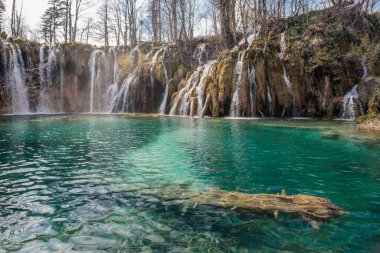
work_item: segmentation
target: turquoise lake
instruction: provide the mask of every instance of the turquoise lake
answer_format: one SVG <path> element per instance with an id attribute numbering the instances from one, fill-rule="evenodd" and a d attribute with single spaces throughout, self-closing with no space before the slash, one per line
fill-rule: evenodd
<path id="1" fill-rule="evenodd" d="M 95 115 L 5 116 L 0 118 L 0 252 L 230 252 L 380 252 L 380 137 L 356 132 L 354 123 L 345 122 L 328 122 L 305 120 L 242 120 L 171 118 L 127 118 L 120 115 L 109 116 Z M 288 194 L 307 194 L 327 198 L 344 209 L 345 215 L 320 224 L 318 229 L 312 229 L 306 221 L 280 215 L 278 220 L 268 217 L 248 217 L 229 210 L 206 206 L 194 208 L 177 205 L 167 206 L 155 201 L 147 202 L 135 195 L 142 188 L 180 183 L 202 192 L 210 187 L 233 191 L 239 188 L 244 193 L 279 193 L 284 188 Z"/>

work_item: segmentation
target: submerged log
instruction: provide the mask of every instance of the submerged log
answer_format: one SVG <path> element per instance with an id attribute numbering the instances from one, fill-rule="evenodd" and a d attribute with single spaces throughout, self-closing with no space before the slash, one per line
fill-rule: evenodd
<path id="1" fill-rule="evenodd" d="M 331 203 L 331 201 L 325 198 L 300 194 L 287 196 L 283 189 L 281 195 L 267 194 L 249 194 L 238 192 L 232 192 L 214 188 L 210 188 L 204 192 L 192 191 L 188 185 L 174 184 L 170 184 L 151 188 L 147 188 L 140 190 L 136 190 L 140 196 L 146 199 L 153 197 L 157 198 L 165 206 L 175 205 L 179 204 L 194 208 L 203 205 L 213 206 L 220 208 L 232 210 L 236 212 L 258 214 L 262 214 L 276 218 L 281 214 L 306 219 L 313 221 L 325 221 L 329 219 L 343 215 L 343 209 Z"/>

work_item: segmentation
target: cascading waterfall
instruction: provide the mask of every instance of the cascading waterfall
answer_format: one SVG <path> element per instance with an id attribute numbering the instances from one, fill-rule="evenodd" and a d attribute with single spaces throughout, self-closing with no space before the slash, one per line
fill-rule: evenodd
<path id="1" fill-rule="evenodd" d="M 270 105 L 272 103 L 272 99 L 270 91 L 270 87 L 268 83 L 267 86 L 267 99 Z"/>
<path id="2" fill-rule="evenodd" d="M 155 79 L 154 76 L 154 70 L 158 61 L 159 54 L 163 52 L 164 50 L 164 48 L 162 48 L 156 52 L 153 57 L 150 63 L 151 65 L 150 70 L 151 88 L 151 100 L 154 101 L 154 95 L 155 97 L 154 90 Z M 153 52 L 149 53 L 152 54 L 152 53 Z"/>
<path id="3" fill-rule="evenodd" d="M 167 70 L 165 64 L 165 60 L 167 56 L 168 52 L 168 47 L 165 47 L 164 50 L 162 57 L 162 61 L 161 62 L 163 66 L 164 71 L 165 83 L 165 88 L 162 101 L 160 106 L 159 109 L 159 114 L 165 114 L 166 110 L 167 102 L 168 95 L 169 85 L 168 86 L 170 80 L 169 79 Z"/>
<path id="4" fill-rule="evenodd" d="M 255 116 L 254 107 L 254 101 L 257 91 L 256 72 L 253 64 L 249 64 L 248 69 L 248 77 L 250 92 L 249 91 L 250 97 L 250 101 L 251 115 L 252 117 Z"/>
<path id="5" fill-rule="evenodd" d="M 46 81 L 45 74 L 46 70 L 45 61 L 45 48 L 42 44 L 40 47 L 39 54 L 39 61 L 40 59 L 39 67 L 39 71 L 40 91 L 39 102 L 38 111 L 41 112 L 46 111 L 45 105 L 49 103 L 45 100 L 47 100 L 46 87 Z"/>
<path id="6" fill-rule="evenodd" d="M 10 93 L 11 101 L 10 112 L 14 114 L 20 114 L 29 113 L 29 104 L 27 90 L 25 83 L 25 75 L 24 64 L 21 51 L 18 45 L 13 46 L 13 44 L 3 43 L 4 51 L 8 51 L 8 54 L 4 54 L 5 59 L 4 62 L 9 64 L 6 67 L 5 71 L 7 79 L 7 89 Z M 9 55 L 9 59 L 7 60 L 5 55 Z M 9 51 L 9 47 L 12 49 Z"/>
<path id="7" fill-rule="evenodd" d="M 343 101 L 343 106 L 342 117 L 340 118 L 345 119 L 354 120 L 356 116 L 355 109 L 355 101 L 358 101 L 358 94 L 357 85 L 356 85 L 344 96 Z"/>
<path id="8" fill-rule="evenodd" d="M 217 62 L 215 61 L 211 61 L 204 65 L 204 67 L 201 78 L 200 77 L 199 83 L 197 87 L 197 112 L 198 116 L 201 116 L 203 107 L 203 83 L 205 79 L 209 74 L 211 67 Z"/>
<path id="9" fill-rule="evenodd" d="M 128 76 L 123 82 L 119 90 L 115 88 L 113 92 L 115 94 L 114 95 L 110 101 L 109 112 L 131 112 L 133 108 L 132 107 L 134 104 L 133 96 L 130 96 L 130 87 L 131 85 L 135 80 L 138 76 L 139 72 L 139 68 L 135 66 L 137 65 L 135 64 L 139 61 L 140 53 L 140 52 L 137 45 L 131 52 L 131 57 L 130 57 L 134 67 L 133 71 Z"/>
<path id="10" fill-rule="evenodd" d="M 363 72 L 362 76 L 362 80 L 363 82 L 366 78 L 368 74 L 368 71 L 366 65 L 366 58 L 363 57 L 361 61 L 362 67 L 362 72 Z"/>
<path id="11" fill-rule="evenodd" d="M 341 119 L 344 119 L 353 120 L 356 118 L 355 103 L 355 101 L 358 105 L 360 110 L 361 115 L 365 114 L 363 107 L 359 100 L 358 91 L 358 85 L 355 85 L 350 91 L 346 93 L 343 99 L 343 104 L 342 108 Z M 363 72 L 361 80 L 364 81 L 368 75 L 368 71 L 366 65 L 366 59 L 362 58 L 361 62 L 362 66 L 362 72 Z"/>
<path id="12" fill-rule="evenodd" d="M 89 112 L 92 113 L 97 112 L 101 112 L 105 110 L 104 108 L 102 96 L 103 96 L 102 91 L 103 71 L 106 64 L 106 56 L 104 52 L 100 50 L 94 50 L 90 57 L 89 64 L 91 76 L 90 79 L 90 108 Z"/>
<path id="13" fill-rule="evenodd" d="M 285 55 L 286 45 L 285 33 L 282 33 L 281 36 L 281 52 L 279 53 L 279 57 L 280 57 L 283 69 L 283 75 L 284 81 L 286 85 L 288 92 L 292 99 L 292 104 L 293 116 L 296 116 L 297 114 L 296 104 L 295 100 L 295 96 L 293 90 L 293 86 L 288 77 L 285 65 L 283 60 Z"/>
<path id="14" fill-rule="evenodd" d="M 241 95 L 240 93 L 241 83 L 243 72 L 244 60 L 246 52 L 246 50 L 244 51 L 239 53 L 238 57 L 238 61 L 235 68 L 236 82 L 236 88 L 232 99 L 230 116 L 233 117 L 239 117 L 241 114 Z"/>
<path id="15" fill-rule="evenodd" d="M 119 91 L 112 99 L 110 109 L 111 107 L 111 112 L 126 112 L 130 111 L 131 104 L 134 104 L 133 97 L 129 96 L 130 90 L 130 86 L 134 81 L 136 77 L 137 79 L 138 73 L 138 68 L 135 68 L 133 72 L 129 74 L 129 75 L 123 82 Z"/>
<path id="16" fill-rule="evenodd" d="M 185 116 L 189 114 L 189 107 L 190 103 L 189 99 L 192 92 L 196 87 L 196 86 L 199 82 L 200 74 L 204 67 L 200 66 L 193 72 L 186 84 L 184 88 L 180 90 L 178 94 L 175 98 L 171 109 L 169 114 L 172 115 L 176 115 L 177 111 L 178 111 L 179 115 L 183 115 Z M 179 108 L 180 110 L 179 112 L 178 110 Z"/>
<path id="17" fill-rule="evenodd" d="M 61 53 L 60 66 L 60 103 L 61 101 L 60 110 L 62 112 L 64 112 L 64 66 L 63 68 L 64 60 L 65 56 L 63 52 Z"/>
<path id="18" fill-rule="evenodd" d="M 206 62 L 207 62 L 209 58 L 208 54 L 206 50 L 206 44 L 202 43 L 203 44 L 198 45 L 194 52 L 193 57 L 198 62 L 198 66 L 200 66 Z"/>
<path id="19" fill-rule="evenodd" d="M 112 112 L 113 100 L 117 94 L 118 92 L 118 85 L 120 72 L 120 68 L 118 62 L 118 54 L 117 50 L 113 49 L 111 49 L 111 53 L 112 51 L 114 55 L 114 60 L 113 67 L 114 65 L 113 74 L 113 82 L 108 88 L 106 94 L 106 104 L 107 102 L 106 108 L 107 106 L 106 111 L 108 112 Z"/>

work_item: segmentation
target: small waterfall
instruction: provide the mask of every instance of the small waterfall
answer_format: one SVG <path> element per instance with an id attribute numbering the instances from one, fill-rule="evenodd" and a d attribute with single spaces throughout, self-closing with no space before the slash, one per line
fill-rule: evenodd
<path id="1" fill-rule="evenodd" d="M 114 92 L 115 95 L 112 97 L 110 108 L 111 108 L 110 112 L 131 112 L 131 104 L 132 106 L 134 102 L 132 96 L 129 96 L 130 90 L 130 86 L 138 76 L 138 73 L 139 69 L 135 68 L 133 72 L 129 74 L 122 84 L 120 90 L 117 92 L 110 90 L 111 88 L 112 90 L 111 86 L 109 89 L 110 93 Z"/>
<path id="2" fill-rule="evenodd" d="M 280 57 L 283 69 L 283 75 L 284 81 L 286 85 L 288 92 L 292 99 L 292 112 L 293 116 L 295 116 L 297 115 L 297 111 L 294 93 L 293 90 L 293 86 L 288 77 L 285 65 L 283 60 L 285 55 L 286 45 L 285 33 L 282 33 L 281 36 L 281 52 L 279 53 L 279 57 Z"/>
<path id="3" fill-rule="evenodd" d="M 105 67 L 106 63 L 106 56 L 104 52 L 100 50 L 94 50 L 91 55 L 89 60 L 90 76 L 90 108 L 89 112 L 91 113 L 98 112 L 102 112 L 104 108 L 102 96 L 103 96 L 102 91 L 103 75 L 104 75 L 103 71 Z"/>
<path id="4" fill-rule="evenodd" d="M 4 54 L 5 59 L 4 62 L 8 63 L 5 71 L 7 78 L 7 88 L 11 96 L 11 105 L 10 109 L 11 113 L 18 114 L 29 113 L 29 104 L 27 90 L 25 83 L 25 75 L 24 64 L 21 51 L 18 45 L 13 46 L 13 44 L 3 43 L 4 51 L 8 51 L 8 54 Z M 6 55 L 9 55 L 9 60 L 6 59 Z M 9 46 L 12 49 L 9 52 Z"/>
<path id="5" fill-rule="evenodd" d="M 204 67 L 201 78 L 200 77 L 199 83 L 197 87 L 197 112 L 198 116 L 201 116 L 203 107 L 203 92 L 202 94 L 203 88 L 203 84 L 204 80 L 209 74 L 211 67 L 217 62 L 215 61 L 211 61 L 204 65 Z"/>
<path id="6" fill-rule="evenodd" d="M 244 60 L 246 52 L 247 51 L 242 51 L 244 52 L 239 52 L 238 59 L 238 61 L 235 68 L 236 82 L 236 87 L 232 100 L 230 108 L 231 108 L 230 116 L 233 117 L 239 117 L 241 114 L 241 95 L 240 93 L 241 83 L 243 72 Z"/>
<path id="7" fill-rule="evenodd" d="M 358 105 L 360 110 L 361 115 L 365 115 L 364 109 L 362 105 L 359 100 L 358 91 L 358 85 L 356 85 L 348 92 L 347 92 L 343 98 L 343 103 L 341 113 L 341 119 L 355 120 L 356 116 L 355 105 L 355 101 Z M 366 64 L 366 59 L 362 58 L 361 62 L 362 66 L 362 73 L 363 71 L 362 77 L 362 81 L 364 81 L 368 75 L 368 71 L 365 64 Z"/>
<path id="8" fill-rule="evenodd" d="M 354 120 L 356 116 L 355 109 L 355 101 L 358 101 L 358 94 L 357 85 L 356 85 L 344 96 L 343 101 L 343 107 L 342 114 L 341 118 L 344 119 Z"/>
<path id="9" fill-rule="evenodd" d="M 60 103 L 61 101 L 60 108 L 61 106 L 60 111 L 63 112 L 64 112 L 64 68 L 63 64 L 64 64 L 65 57 L 64 53 L 61 53 L 60 64 Z"/>
<path id="10" fill-rule="evenodd" d="M 270 87 L 268 83 L 267 86 L 267 99 L 270 105 L 272 103 L 272 99 L 270 91 Z"/>
<path id="11" fill-rule="evenodd" d="M 162 101 L 159 110 L 159 114 L 165 114 L 166 110 L 168 94 L 169 86 L 169 79 L 167 71 L 165 64 L 165 60 L 168 53 L 168 47 L 165 47 L 164 50 L 162 57 L 162 62 L 161 62 L 163 66 L 164 70 L 165 82 L 165 88 Z"/>
<path id="12" fill-rule="evenodd" d="M 206 44 L 202 43 L 203 44 L 198 45 L 195 50 L 193 54 L 193 58 L 198 61 L 198 66 L 200 66 L 208 61 L 209 57 L 207 52 L 206 49 Z"/>
<path id="13" fill-rule="evenodd" d="M 48 54 L 47 58 L 49 58 L 45 64 L 45 47 L 41 46 L 39 51 L 40 65 L 39 63 L 40 86 L 40 91 L 38 109 L 38 113 L 49 113 L 54 111 L 52 103 L 50 98 L 51 92 L 51 88 L 53 85 L 53 75 L 56 69 L 56 65 L 55 48 L 49 48 Z"/>
<path id="14" fill-rule="evenodd" d="M 366 58 L 363 57 L 361 61 L 363 71 L 362 71 L 363 73 L 362 78 L 363 82 L 366 78 L 368 74 L 368 71 L 366 65 Z"/>
<path id="15" fill-rule="evenodd" d="M 159 56 L 164 50 L 164 48 L 162 48 L 156 52 L 153 57 L 150 64 L 151 65 L 150 70 L 151 88 L 151 98 L 153 104 L 155 94 L 154 93 L 154 86 L 155 82 L 154 73 L 155 68 L 158 61 Z M 165 68 L 165 65 L 164 66 Z"/>
<path id="16" fill-rule="evenodd" d="M 114 100 L 115 97 L 118 93 L 118 85 L 120 72 L 120 68 L 118 62 L 118 51 L 115 49 L 111 49 L 110 53 L 113 53 L 113 60 L 114 58 L 113 67 L 113 82 L 107 89 L 105 97 L 106 105 L 105 111 L 108 112 L 112 112 Z"/>
<path id="17" fill-rule="evenodd" d="M 45 104 L 47 104 L 48 103 L 44 100 L 47 100 L 46 93 L 45 88 L 46 90 L 46 79 L 45 74 L 46 70 L 45 61 L 45 47 L 41 45 L 39 51 L 39 61 L 40 59 L 39 68 L 39 73 L 40 89 L 39 102 L 38 111 L 41 112 L 45 111 Z"/>
<path id="18" fill-rule="evenodd" d="M 250 101 L 251 115 L 252 117 L 255 116 L 254 107 L 254 100 L 256 96 L 257 91 L 256 72 L 253 64 L 249 64 L 248 69 L 248 77 L 250 93 Z"/>
<path id="19" fill-rule="evenodd" d="M 133 67 L 136 67 L 138 65 L 140 58 L 140 52 L 139 45 L 138 45 L 132 49 L 131 54 Z"/>
<path id="20" fill-rule="evenodd" d="M 49 48 L 49 53 L 47 67 L 47 74 L 48 86 L 51 87 L 53 86 L 53 80 L 54 76 L 57 72 L 57 63 L 56 52 L 55 47 L 51 47 L 53 48 Z"/>
<path id="21" fill-rule="evenodd" d="M 251 30 L 251 31 L 247 33 L 247 41 L 250 47 L 252 45 L 255 40 L 259 37 L 260 33 L 261 27 L 256 27 Z"/>
<path id="22" fill-rule="evenodd" d="M 184 88 L 180 90 L 178 94 L 174 100 L 173 105 L 171 109 L 169 114 L 172 115 L 176 115 L 177 112 L 181 115 L 185 116 L 189 114 L 190 96 L 192 92 L 196 87 L 196 86 L 199 82 L 200 74 L 203 69 L 203 66 L 199 67 L 198 68 L 198 69 L 193 72 L 186 84 Z M 177 110 L 180 109 L 179 111 Z"/>
<path id="23" fill-rule="evenodd" d="M 8 44 L 6 42 L 2 42 L 3 48 L 3 62 L 5 70 L 5 72 L 8 64 L 7 56 L 8 56 L 7 50 L 8 52 L 9 48 L 8 50 Z"/>

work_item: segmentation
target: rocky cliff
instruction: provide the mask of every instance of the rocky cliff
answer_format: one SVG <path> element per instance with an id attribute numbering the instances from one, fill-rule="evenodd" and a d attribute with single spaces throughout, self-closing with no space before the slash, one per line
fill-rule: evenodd
<path id="1" fill-rule="evenodd" d="M 218 37 L 202 38 L 186 43 L 154 45 L 142 42 L 137 48 L 95 48 L 89 45 L 75 44 L 65 44 L 47 46 L 21 40 L 9 39 L 1 43 L 0 82 L 0 113 L 39 113 L 80 112 L 103 113 L 114 112 L 155 113 L 178 115 L 223 117 L 307 117 L 352 119 L 368 112 L 376 90 L 368 80 L 380 75 L 380 19 L 378 15 L 368 15 L 360 13 L 344 14 L 348 17 L 336 17 L 326 10 L 303 16 L 291 18 L 269 25 L 267 29 L 256 27 L 231 50 L 224 50 Z"/>

